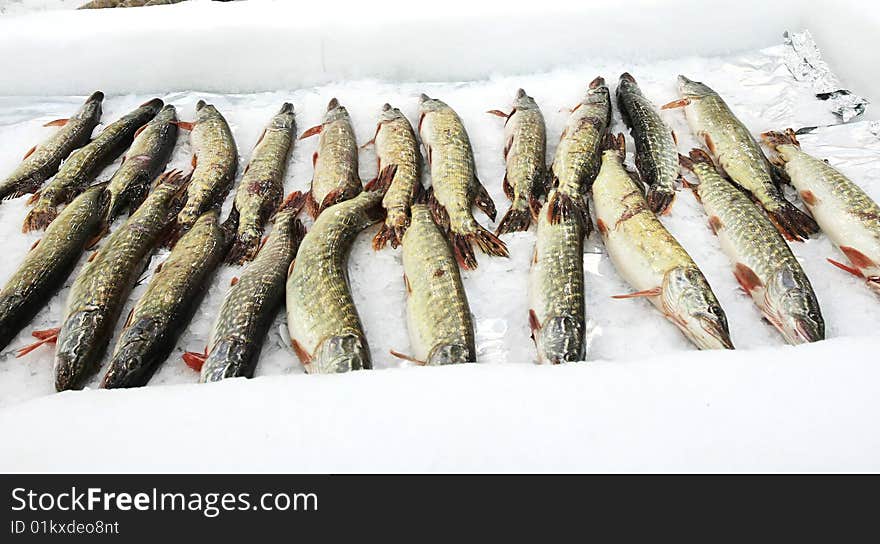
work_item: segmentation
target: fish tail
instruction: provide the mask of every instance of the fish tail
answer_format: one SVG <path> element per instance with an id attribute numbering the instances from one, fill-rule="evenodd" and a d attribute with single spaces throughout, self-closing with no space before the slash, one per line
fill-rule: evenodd
<path id="1" fill-rule="evenodd" d="M 670 208 L 675 197 L 675 192 L 672 190 L 662 189 L 656 186 L 649 186 L 646 197 L 649 207 L 655 214 L 666 214 Z"/>
<path id="2" fill-rule="evenodd" d="M 478 225 L 478 231 L 470 235 L 473 242 L 479 246 L 482 252 L 488 255 L 504 257 L 508 257 L 509 253 L 505 243 L 490 231 Z"/>
<path id="3" fill-rule="evenodd" d="M 457 261 L 462 268 L 466 270 L 472 270 L 477 268 L 477 261 L 471 243 L 470 235 L 450 232 L 454 254 Z"/>
<path id="4" fill-rule="evenodd" d="M 768 131 L 761 134 L 761 138 L 770 148 L 775 150 L 777 146 L 788 144 L 789 145 L 794 145 L 800 148 L 800 145 L 796 137 L 796 133 L 793 129 L 789 128 L 783 132 L 773 131 Z"/>
<path id="5" fill-rule="evenodd" d="M 364 188 L 365 191 L 372 191 L 386 193 L 393 180 L 397 170 L 397 164 L 391 164 L 384 167 L 377 177 L 366 184 Z"/>
<path id="6" fill-rule="evenodd" d="M 391 241 L 393 247 L 396 247 L 397 240 L 394 228 L 383 222 L 380 229 L 374 237 L 372 243 L 373 251 L 378 251 L 384 248 L 389 241 Z"/>
<path id="7" fill-rule="evenodd" d="M 592 225 L 590 219 L 589 210 L 586 201 L 582 195 L 578 195 L 572 196 L 557 190 L 549 199 L 548 218 L 551 224 L 557 224 L 563 221 L 567 221 L 572 219 L 580 221 L 586 232 L 585 235 L 589 235 Z"/>
<path id="8" fill-rule="evenodd" d="M 285 211 L 290 211 L 295 215 L 299 213 L 302 208 L 306 205 L 311 193 L 303 193 L 300 191 L 294 191 L 287 195 L 280 205 L 276 213 L 276 214 Z"/>
<path id="9" fill-rule="evenodd" d="M 58 212 L 56 207 L 45 203 L 38 203 L 35 207 L 30 210 L 23 223 L 22 232 L 26 233 L 35 230 L 44 230 L 57 217 Z"/>
<path id="10" fill-rule="evenodd" d="M 797 241 L 802 241 L 810 236 L 819 232 L 820 228 L 813 218 L 799 209 L 790 202 L 783 200 L 780 206 L 777 210 L 767 212 L 771 220 L 783 236 L 790 240 Z"/>
<path id="11" fill-rule="evenodd" d="M 226 257 L 226 262 L 230 264 L 242 264 L 253 259 L 257 252 L 259 246 L 260 238 L 247 233 L 238 233 L 235 237 L 232 245 Z"/>
<path id="12" fill-rule="evenodd" d="M 511 207 L 502 218 L 496 231 L 497 235 L 513 232 L 527 231 L 530 225 L 532 216 L 531 211 L 528 207 L 524 208 Z"/>

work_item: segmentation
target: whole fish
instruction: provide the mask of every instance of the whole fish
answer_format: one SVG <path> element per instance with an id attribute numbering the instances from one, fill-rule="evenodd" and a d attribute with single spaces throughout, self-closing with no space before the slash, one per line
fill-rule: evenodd
<path id="1" fill-rule="evenodd" d="M 784 133 L 770 132 L 761 135 L 775 153 L 773 160 L 782 166 L 807 207 L 822 229 L 846 257 L 850 266 L 832 259 L 828 259 L 832 264 L 866 280 L 866 285 L 880 294 L 880 207 L 858 186 L 829 164 L 802 151 L 793 130 L 789 129 Z"/>
<path id="2" fill-rule="evenodd" d="M 592 81 L 583 100 L 572 109 L 560 139 L 551 168 L 552 186 L 556 188 L 553 199 L 548 201 L 550 205 L 550 221 L 556 222 L 575 214 L 579 216 L 586 228 L 590 225 L 588 205 L 584 196 L 598 173 L 601 163 L 601 147 L 611 120 L 611 101 L 609 91 L 601 75 Z"/>
<path id="3" fill-rule="evenodd" d="M 408 120 L 400 111 L 389 104 L 385 104 L 379 116 L 379 120 L 374 138 L 379 172 L 389 165 L 397 165 L 396 174 L 381 203 L 386 212 L 385 220 L 373 240 L 373 249 L 380 250 L 390 241 L 392 247 L 397 248 L 400 244 L 403 236 L 410 223 L 410 209 L 414 199 L 421 187 L 421 156 L 414 131 Z"/>
<path id="4" fill-rule="evenodd" d="M 583 255 L 585 227 L 578 216 L 560 217 L 554 224 L 550 216 L 551 207 L 548 200 L 538 215 L 536 243 L 529 275 L 529 324 L 537 350 L 539 362 L 555 364 L 570 361 L 582 361 L 585 357 L 585 336 L 586 326 L 585 313 Z"/>
<path id="5" fill-rule="evenodd" d="M 476 358 L 474 330 L 467 298 L 461 279 L 458 266 L 449 243 L 440 228 L 435 224 L 428 206 L 423 203 L 416 203 L 411 207 L 412 215 L 411 222 L 402 239 L 402 256 L 404 271 L 404 281 L 407 293 L 407 324 L 413 352 L 411 357 L 392 352 L 396 356 L 422 364 L 435 365 L 474 362 Z"/>
<path id="6" fill-rule="evenodd" d="M 614 297 L 619 298 L 646 297 L 700 349 L 732 348 L 726 316 L 704 276 L 690 256 L 650 210 L 641 188 L 623 166 L 624 142 L 622 133 L 617 139 L 610 135 L 602 156 L 602 166 L 593 184 L 592 194 L 597 218 L 597 226 L 603 238 L 608 255 L 621 277 L 637 290 L 633 293 Z"/>
<path id="7" fill-rule="evenodd" d="M 111 338 L 117 321 L 128 296 L 140 276 L 146 268 L 154 249 L 173 221 L 185 197 L 188 178 L 175 171 L 163 174 L 157 181 L 157 186 L 138 209 L 109 238 L 94 254 L 72 285 L 65 309 L 63 322 L 57 335 L 57 347 L 55 359 L 55 384 L 58 391 L 79 387 L 88 375 L 96 370 Z"/>
<path id="8" fill-rule="evenodd" d="M 618 105 L 622 118 L 629 129 L 636 147 L 635 164 L 643 181 L 648 185 L 647 199 L 650 209 L 656 213 L 666 213 L 672 204 L 675 194 L 675 182 L 679 177 L 678 153 L 675 134 L 664 122 L 650 100 L 644 96 L 632 75 L 625 73 L 620 76 L 616 93 Z"/>
<path id="9" fill-rule="evenodd" d="M 137 387 L 145 385 L 158 367 L 172 351 L 180 335 L 188 324 L 207 290 L 211 277 L 230 247 L 238 221 L 237 212 L 233 211 L 225 223 L 221 225 L 218 210 L 210 210 L 202 215 L 193 226 L 175 245 L 167 259 L 158 266 L 146 290 L 131 311 L 113 351 L 112 358 L 101 384 L 103 388 Z"/>
<path id="10" fill-rule="evenodd" d="M 26 232 L 47 227 L 57 216 L 57 207 L 70 201 L 90 184 L 100 171 L 115 160 L 133 141 L 135 133 L 158 113 L 163 105 L 163 101 L 157 98 L 149 101 L 107 126 L 90 143 L 75 151 L 67 158 L 54 178 L 42 189 L 33 195 L 31 202 L 35 203 L 25 219 L 22 231 Z"/>
<path id="11" fill-rule="evenodd" d="M 20 330 L 26 326 L 60 288 L 75 266 L 85 246 L 100 230 L 108 203 L 106 184 L 98 184 L 83 192 L 68 205 L 27 254 L 22 263 L 0 292 L 0 349 L 4 349 Z M 26 349 L 18 355 L 23 355 L 31 350 Z"/>
<path id="12" fill-rule="evenodd" d="M 547 177 L 546 164 L 546 130 L 543 116 L 535 100 L 526 94 L 523 89 L 519 89 L 514 100 L 512 111 L 508 113 L 492 109 L 490 113 L 506 118 L 504 155 L 506 163 L 506 172 L 503 181 L 503 188 L 506 195 L 511 201 L 511 207 L 502 218 L 497 229 L 496 234 L 528 230 L 532 220 L 536 219 L 541 206 L 538 197 L 542 194 Z"/>
<path id="13" fill-rule="evenodd" d="M 286 289 L 286 305 L 288 326 L 292 347 L 308 373 L 331 373 L 372 368 L 370 352 L 350 290 L 348 275 L 348 257 L 353 241 L 362 230 L 380 221 L 383 217 L 381 201 L 395 174 L 396 165 L 388 165 L 374 184 L 368 184 L 364 191 L 354 198 L 334 205 L 321 214 L 303 240 L 287 278 Z"/>
<path id="14" fill-rule="evenodd" d="M 92 132 L 99 122 L 102 114 L 102 102 L 105 95 L 98 90 L 90 96 L 79 110 L 68 119 L 60 119 L 52 121 L 43 126 L 57 126 L 61 127 L 41 144 L 32 148 L 27 152 L 19 165 L 0 185 L 0 200 L 15 198 L 37 191 L 45 181 L 57 172 L 62 161 L 69 156 L 72 151 L 88 143 Z"/>
<path id="15" fill-rule="evenodd" d="M 238 165 L 238 154 L 235 142 L 227 121 L 214 106 L 199 100 L 196 106 L 196 120 L 191 126 L 190 142 L 194 152 L 193 161 L 194 170 L 191 175 L 186 203 L 178 215 L 176 237 L 189 229 L 202 213 L 216 206 L 221 205 L 232 187 Z"/>
<path id="16" fill-rule="evenodd" d="M 718 236 L 721 247 L 734 266 L 734 274 L 743 289 L 748 292 L 767 320 L 777 328 L 789 344 L 797 344 L 825 339 L 824 322 L 816 297 L 809 280 L 785 241 L 772 224 L 743 191 L 718 174 L 710 157 L 701 150 L 692 150 L 689 158 L 681 157 L 682 165 L 696 174 L 700 181 L 693 189 L 709 217 L 710 228 Z"/>
<path id="17" fill-rule="evenodd" d="M 758 143 L 749 131 L 738 119 L 719 95 L 703 83 L 693 81 L 683 76 L 678 77 L 681 99 L 667 104 L 662 108 L 684 107 L 692 132 L 703 141 L 713 159 L 733 181 L 750 193 L 761 205 L 780 232 L 789 239 L 802 240 L 819 231 L 819 227 L 813 219 L 785 199 L 778 185 L 784 179 L 766 158 Z"/>
<path id="18" fill-rule="evenodd" d="M 459 263 L 464 269 L 475 269 L 477 264 L 472 245 L 476 243 L 485 254 L 508 257 L 507 247 L 498 237 L 477 223 L 472 214 L 474 204 L 494 221 L 496 214 L 495 205 L 485 188 L 477 178 L 472 147 L 464 127 L 457 113 L 445 103 L 422 94 L 420 100 L 419 134 L 425 147 L 432 180 L 433 194 L 430 205 L 436 221 L 450 235 L 454 252 Z"/>
<path id="19" fill-rule="evenodd" d="M 289 156 L 292 149 L 296 126 L 293 105 L 286 102 L 264 130 L 256 145 L 236 191 L 234 206 L 241 215 L 236 239 L 228 256 L 229 262 L 237 263 L 252 260 L 257 252 L 266 222 L 282 201 L 283 195 L 283 182 Z"/>
<path id="20" fill-rule="evenodd" d="M 303 225 L 296 217 L 304 203 L 305 197 L 297 191 L 291 194 L 280 207 L 275 217 L 274 226 L 265 245 L 261 248 L 252 262 L 246 266 L 240 278 L 233 283 L 226 295 L 213 328 L 204 354 L 188 352 L 183 356 L 188 365 L 201 371 L 200 381 L 204 383 L 235 377 L 252 377 L 254 372 L 264 339 L 284 300 L 285 283 L 289 268 L 294 259 L 305 232 Z"/>
<path id="21" fill-rule="evenodd" d="M 334 97 L 329 103 L 321 125 L 310 128 L 300 136 L 301 140 L 320 133 L 318 148 L 313 155 L 314 172 L 310 191 L 307 195 L 306 208 L 314 219 L 325 209 L 339 202 L 352 198 L 361 191 L 361 183 L 358 173 L 358 149 L 350 117 L 345 107 Z"/>
<path id="22" fill-rule="evenodd" d="M 127 206 L 131 212 L 142 203 L 149 190 L 150 183 L 163 171 L 169 160 L 176 143 L 178 131 L 176 111 L 173 105 L 166 105 L 154 118 L 136 132 L 134 140 L 123 159 L 123 163 L 110 179 L 109 186 L 110 198 L 109 221 L 113 221 Z"/>

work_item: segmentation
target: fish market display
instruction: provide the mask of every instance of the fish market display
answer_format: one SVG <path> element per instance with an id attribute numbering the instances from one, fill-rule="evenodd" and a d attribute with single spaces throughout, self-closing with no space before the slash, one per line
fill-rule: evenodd
<path id="1" fill-rule="evenodd" d="M 597 77 L 591 82 L 584 98 L 572 110 L 559 141 L 551 168 L 552 185 L 556 190 L 550 203 L 550 220 L 555 222 L 573 215 L 578 215 L 585 226 L 590 220 L 585 194 L 589 189 L 600 168 L 602 143 L 611 120 L 612 109 L 609 91 L 602 77 Z"/>
<path id="2" fill-rule="evenodd" d="M 239 183 L 233 205 L 240 215 L 237 237 L 228 257 L 229 262 L 240 263 L 253 259 L 257 252 L 265 224 L 281 203 L 283 195 L 283 183 L 288 161 L 293 144 L 296 127 L 293 104 L 285 103 L 263 131 L 254 149 L 250 160 Z"/>
<path id="3" fill-rule="evenodd" d="M 80 387 L 85 378 L 96 370 L 111 338 L 117 321 L 128 296 L 140 276 L 146 268 L 154 249 L 172 224 L 185 196 L 188 178 L 175 171 L 163 174 L 157 181 L 157 185 L 144 202 L 99 248 L 76 278 L 68 296 L 62 324 L 57 334 L 57 347 L 55 357 L 55 384 L 58 391 Z"/>
<path id="4" fill-rule="evenodd" d="M 436 365 L 471 362 L 476 360 L 474 329 L 467 299 L 461 279 L 458 266 L 448 241 L 441 229 L 435 224 L 428 206 L 422 202 L 412 205 L 412 221 L 402 239 L 402 256 L 407 297 L 407 325 L 411 342 L 412 353 L 408 355 L 394 354 L 421 364 Z"/>
<path id="5" fill-rule="evenodd" d="M 215 107 L 200 100 L 196 106 L 196 120 L 192 125 L 190 139 L 194 154 L 193 159 L 194 170 L 191 175 L 186 203 L 178 216 L 178 235 L 190 228 L 202 213 L 222 203 L 232 187 L 238 165 L 238 154 L 235 142 L 227 121 Z"/>
<path id="6" fill-rule="evenodd" d="M 0 185 L 0 200 L 20 197 L 25 194 L 37 192 L 44 182 L 57 172 L 61 162 L 69 156 L 72 151 L 88 143 L 92 132 L 99 122 L 102 114 L 102 102 L 105 95 L 98 90 L 90 96 L 79 110 L 68 119 L 60 119 L 48 122 L 45 126 L 59 126 L 59 129 L 42 143 L 32 148 L 27 152 L 19 165 Z"/>
<path id="7" fill-rule="evenodd" d="M 672 204 L 675 194 L 674 182 L 679 178 L 678 152 L 674 134 L 664 122 L 652 103 L 644 96 L 632 75 L 625 73 L 620 76 L 616 93 L 617 101 L 622 118 L 629 129 L 636 148 L 635 163 L 641 178 L 648 186 L 647 199 L 650 209 L 656 213 L 665 213 Z"/>
<path id="8" fill-rule="evenodd" d="M 880 207 L 858 186 L 829 164 L 802 151 L 793 131 L 789 130 L 784 133 L 770 132 L 762 136 L 775 152 L 774 160 L 784 167 L 786 173 L 807 207 L 822 229 L 847 258 L 849 265 L 830 259 L 833 264 L 857 276 L 864 278 L 869 287 L 880 294 Z"/>
<path id="9" fill-rule="evenodd" d="M 546 161 L 546 131 L 544 118 L 535 100 L 526 94 L 523 89 L 519 89 L 514 100 L 513 107 L 510 113 L 494 110 L 488 112 L 505 118 L 505 138 L 504 155 L 506 163 L 506 171 L 503 183 L 504 192 L 511 201 L 511 206 L 502 218 L 497 229 L 497 234 L 528 230 L 531 221 L 536 218 L 541 205 L 537 198 L 543 193 L 547 180 Z"/>
<path id="10" fill-rule="evenodd" d="M 354 240 L 361 231 L 383 219 L 381 201 L 395 173 L 396 165 L 389 165 L 383 170 L 375 183 L 366 187 L 358 196 L 327 208 L 320 216 L 303 240 L 287 279 L 286 290 L 286 306 L 288 326 L 292 347 L 308 373 L 331 373 L 372 368 L 372 364 L 367 340 L 351 295 L 347 271 L 349 251 Z"/>
<path id="11" fill-rule="evenodd" d="M 374 249 L 379 250 L 389 242 L 393 248 L 398 247 L 406 230 L 410 223 L 410 209 L 414 198 L 421 186 L 421 156 L 414 131 L 408 120 L 399 110 L 386 103 L 382 108 L 374 138 L 379 173 L 388 165 L 396 165 L 396 173 L 391 184 L 382 201 L 382 205 L 386 212 L 386 218 L 373 240 Z"/>
<path id="12" fill-rule="evenodd" d="M 173 105 L 167 105 L 148 123 L 139 129 L 131 146 L 123 159 L 123 163 L 110 180 L 108 188 L 110 198 L 109 221 L 115 219 L 127 207 L 131 212 L 141 204 L 149 191 L 150 184 L 164 169 L 170 158 L 176 142 L 178 132 L 176 111 Z"/>
<path id="13" fill-rule="evenodd" d="M 149 101 L 107 126 L 88 144 L 72 153 L 64 162 L 57 174 L 46 186 L 33 195 L 34 206 L 27 215 L 23 227 L 24 232 L 46 228 L 57 216 L 57 207 L 70 201 L 90 184 L 100 171 L 116 159 L 133 141 L 136 131 L 143 126 L 159 112 L 163 105 L 163 101 L 157 98 Z"/>
<path id="14" fill-rule="evenodd" d="M 99 184 L 89 188 L 77 197 L 61 213 L 26 255 L 22 263 L 0 292 L 0 349 L 5 348 L 20 330 L 24 328 L 45 305 L 53 294 L 60 288 L 75 266 L 86 245 L 100 230 L 107 206 L 106 184 Z"/>
<path id="15" fill-rule="evenodd" d="M 623 165 L 624 143 L 622 134 L 617 140 L 609 135 L 607 149 L 603 151 L 601 169 L 594 182 L 592 192 L 597 218 L 597 224 L 609 256 L 617 271 L 636 291 L 616 298 L 646 297 L 700 349 L 732 348 L 726 316 L 704 276 L 690 256 L 650 210 L 642 190 Z"/>
<path id="16" fill-rule="evenodd" d="M 744 192 L 719 175 L 710 157 L 701 150 L 693 150 L 688 158 L 682 157 L 682 164 L 697 175 L 699 183 L 693 188 L 708 215 L 710 228 L 718 237 L 721 246 L 734 268 L 734 275 L 741 286 L 752 298 L 768 321 L 775 326 L 789 343 L 796 344 L 824 339 L 824 323 L 817 299 L 809 280 L 785 241 L 767 218 Z"/>
<path id="17" fill-rule="evenodd" d="M 322 123 L 305 131 L 299 138 L 303 139 L 320 133 L 318 147 L 313 156 L 314 173 L 311 184 L 311 189 L 307 196 L 306 206 L 311 216 L 315 218 L 325 209 L 339 202 L 352 198 L 361 191 L 361 181 L 358 174 L 358 149 L 350 117 L 345 107 L 334 97 L 328 104 Z"/>
<path id="18" fill-rule="evenodd" d="M 528 319 L 538 354 L 538 362 L 556 364 L 569 361 L 580 361 L 585 359 L 585 333 L 586 327 L 584 293 L 584 273 L 583 260 L 584 238 L 589 232 L 591 225 L 582 223 L 581 218 L 576 215 L 561 217 L 554 223 L 550 217 L 552 191 L 538 216 L 535 248 L 529 275 L 528 286 L 530 306 Z"/>
<path id="19" fill-rule="evenodd" d="M 155 370 L 171 353 L 179 336 L 186 327 L 208 288 L 210 279 L 231 245 L 238 218 L 235 211 L 225 223 L 221 225 L 218 210 L 210 210 L 202 215 L 193 226 L 175 245 L 167 259 L 158 266 L 146 290 L 130 313 L 113 351 L 112 358 L 101 384 L 105 388 L 134 387 L 146 385 Z"/>
<path id="20" fill-rule="evenodd" d="M 419 133 L 426 152 L 432 180 L 433 194 L 431 205 L 437 223 L 449 233 L 457 260 L 464 269 L 473 269 L 478 266 L 471 244 L 477 244 L 485 254 L 508 257 L 507 246 L 492 233 L 477 223 L 472 214 L 474 204 L 494 221 L 496 214 L 495 205 L 485 188 L 477 178 L 472 148 L 467 133 L 457 113 L 445 103 L 422 94 L 420 100 Z"/>
<path id="21" fill-rule="evenodd" d="M 266 335 L 284 299 L 285 284 L 288 272 L 305 233 L 303 225 L 296 217 L 304 203 L 304 195 L 295 191 L 282 204 L 275 216 L 274 225 L 265 245 L 260 249 L 253 261 L 248 264 L 238 280 L 234 280 L 225 297 L 211 333 L 204 355 L 190 352 L 184 354 L 184 359 L 191 368 L 200 369 L 200 382 L 213 382 L 227 378 L 252 376 Z"/>
<path id="22" fill-rule="evenodd" d="M 692 132 L 703 141 L 714 161 L 732 180 L 751 194 L 760 204 L 781 233 L 791 240 L 802 240 L 817 232 L 820 228 L 813 219 L 785 199 L 779 187 L 779 182 L 786 181 L 779 171 L 770 164 L 756 140 L 717 93 L 702 83 L 679 76 L 679 90 L 682 98 L 663 107 L 683 107 Z"/>

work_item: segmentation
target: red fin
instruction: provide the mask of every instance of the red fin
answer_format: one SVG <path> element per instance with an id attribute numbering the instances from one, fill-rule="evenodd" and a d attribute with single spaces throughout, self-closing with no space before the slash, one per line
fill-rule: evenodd
<path id="1" fill-rule="evenodd" d="M 359 145 L 359 149 L 364 149 L 371 145 L 371 144 L 375 144 L 375 135 L 374 137 L 366 142 L 360 146 Z M 378 133 L 378 128 L 377 131 Z"/>
<path id="2" fill-rule="evenodd" d="M 513 200 L 514 196 L 514 191 L 508 179 L 508 177 L 505 173 L 502 184 L 503 191 L 505 195 L 508 199 Z"/>
<path id="3" fill-rule="evenodd" d="M 607 234 L 608 230 L 607 226 L 602 219 L 597 219 L 597 227 L 600 233 L 603 235 Z"/>
<path id="4" fill-rule="evenodd" d="M 673 140 L 676 145 L 678 145 L 678 141 L 677 136 L 674 130 L 670 132 L 671 133 Z"/>
<path id="5" fill-rule="evenodd" d="M 412 289 L 406 273 L 403 273 L 403 278 L 406 290 L 408 294 L 412 292 Z"/>
<path id="6" fill-rule="evenodd" d="M 22 348 L 16 352 L 16 358 L 19 358 L 33 351 L 44 344 L 54 344 L 57 342 L 57 338 L 61 328 L 51 328 L 49 329 L 32 331 L 32 336 L 38 340 L 38 341 Z"/>
<path id="7" fill-rule="evenodd" d="M 298 341 L 294 339 L 291 339 L 291 344 L 292 348 L 302 364 L 305 366 L 310 364 L 312 357 Z"/>
<path id="8" fill-rule="evenodd" d="M 156 268 L 154 272 L 154 274 L 156 274 L 160 272 L 164 264 L 164 260 L 163 262 L 159 263 Z"/>
<path id="9" fill-rule="evenodd" d="M 748 293 L 763 285 L 761 281 L 752 269 L 741 263 L 736 263 L 734 270 L 734 274 L 741 287 Z"/>
<path id="10" fill-rule="evenodd" d="M 719 217 L 713 215 L 709 217 L 708 224 L 713 233 L 717 235 L 718 231 L 723 227 L 722 223 Z"/>
<path id="11" fill-rule="evenodd" d="M 477 194 L 475 197 L 474 204 L 493 221 L 495 221 L 497 214 L 494 202 L 485 187 L 476 178 L 477 188 Z"/>
<path id="12" fill-rule="evenodd" d="M 813 205 L 817 204 L 818 200 L 814 193 L 808 190 L 804 190 L 800 192 L 801 199 L 808 205 Z"/>
<path id="13" fill-rule="evenodd" d="M 94 248 L 100 241 L 109 231 L 109 226 L 105 224 L 101 228 L 86 244 L 85 249 L 89 250 Z"/>
<path id="14" fill-rule="evenodd" d="M 709 134 L 708 133 L 704 135 L 704 139 L 706 146 L 709 151 L 713 156 L 717 156 L 716 152 L 716 148 L 714 142 Z"/>
<path id="15" fill-rule="evenodd" d="M 287 274 L 288 278 L 291 274 L 294 268 L 296 260 L 292 260 L 288 268 Z"/>
<path id="16" fill-rule="evenodd" d="M 876 266 L 873 260 L 854 248 L 847 246 L 840 246 L 840 250 L 844 253 L 852 264 L 857 268 L 862 269 Z"/>
<path id="17" fill-rule="evenodd" d="M 391 355 L 400 359 L 415 363 L 415 364 L 423 366 L 428 363 L 420 360 L 408 355 L 403 354 L 392 349 L 388 351 Z"/>
<path id="18" fill-rule="evenodd" d="M 134 308 L 132 308 L 127 316 L 127 317 L 123 325 L 123 328 L 127 328 L 131 323 L 133 318 Z"/>
<path id="19" fill-rule="evenodd" d="M 194 123 L 190 122 L 182 121 L 176 121 L 171 124 L 175 124 L 178 128 L 189 131 L 192 131 L 194 127 Z"/>
<path id="20" fill-rule="evenodd" d="M 860 270 L 856 268 L 847 265 L 835 260 L 828 258 L 827 261 L 833 265 L 857 277 L 864 277 Z"/>
<path id="21" fill-rule="evenodd" d="M 206 360 L 208 355 L 207 347 L 206 346 L 204 353 L 192 352 L 188 351 L 183 354 L 182 358 L 186 365 L 197 372 L 200 372 L 202 367 Z"/>
<path id="22" fill-rule="evenodd" d="M 92 253 L 87 260 L 87 262 L 91 262 L 96 258 L 99 253 L 99 251 L 96 251 Z"/>
<path id="23" fill-rule="evenodd" d="M 495 109 L 494 109 L 486 112 L 486 113 L 498 116 L 506 119 L 510 117 L 511 114 Z"/>
<path id="24" fill-rule="evenodd" d="M 541 325 L 536 313 L 533 309 L 529 309 L 529 324 L 533 339 L 534 339 L 534 332 L 541 329 Z"/>
<path id="25" fill-rule="evenodd" d="M 56 126 L 60 127 L 64 126 L 68 123 L 69 119 L 55 119 L 57 120 L 50 121 L 43 125 L 45 127 Z"/>
<path id="26" fill-rule="evenodd" d="M 612 296 L 611 298 L 616 299 L 623 299 L 643 297 L 651 297 L 660 295 L 662 291 L 661 287 L 656 287 L 651 289 L 625 294 Z"/>
<path id="27" fill-rule="evenodd" d="M 137 131 L 135 132 L 133 137 L 136 139 L 145 129 L 148 125 L 149 124 L 144 124 L 144 125 L 137 129 Z M 123 160 L 124 162 L 124 157 Z"/>
<path id="28" fill-rule="evenodd" d="M 678 108 L 688 106 L 692 101 L 688 98 L 683 98 L 681 99 L 675 100 L 666 104 L 661 107 L 662 110 Z"/>
<path id="29" fill-rule="evenodd" d="M 303 132 L 299 138 L 301 140 L 305 139 L 318 134 L 322 132 L 323 125 L 317 125 L 310 128 Z"/>
<path id="30" fill-rule="evenodd" d="M 32 250 L 38 246 L 41 240 L 42 239 L 37 239 L 32 245 L 30 249 L 31 250 Z"/>
<path id="31" fill-rule="evenodd" d="M 232 278 L 230 282 L 230 286 L 233 286 L 237 284 L 239 280 L 240 279 L 236 276 Z"/>
<path id="32" fill-rule="evenodd" d="M 27 158 L 31 155 L 32 155 L 37 148 L 37 146 L 35 145 L 31 148 L 30 148 L 23 157 L 22 160 L 28 159 Z"/>

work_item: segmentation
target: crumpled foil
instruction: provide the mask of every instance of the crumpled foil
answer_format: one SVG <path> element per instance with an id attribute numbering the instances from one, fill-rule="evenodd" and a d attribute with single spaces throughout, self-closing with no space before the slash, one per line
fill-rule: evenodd
<path id="1" fill-rule="evenodd" d="M 869 100 L 843 88 L 838 78 L 823 59 L 820 51 L 809 31 L 805 30 L 801 32 L 790 32 L 786 31 L 783 35 L 786 48 L 784 59 L 786 65 L 797 80 L 810 82 L 817 96 L 821 100 L 827 101 L 832 112 L 846 122 L 862 114 Z"/>

